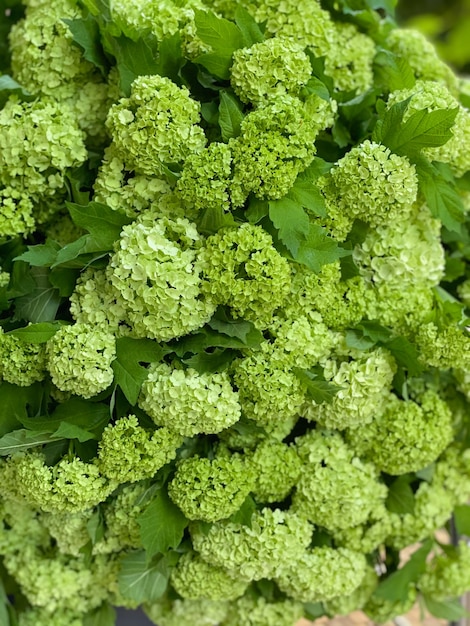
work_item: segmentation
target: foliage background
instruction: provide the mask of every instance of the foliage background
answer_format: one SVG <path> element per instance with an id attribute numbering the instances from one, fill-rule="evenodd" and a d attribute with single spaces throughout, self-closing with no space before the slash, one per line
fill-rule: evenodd
<path id="1" fill-rule="evenodd" d="M 447 61 L 460 73 L 470 74 L 470 0 L 399 0 L 397 8 L 397 18 L 401 24 L 421 30 L 425 34 L 434 42 L 443 58 Z"/>

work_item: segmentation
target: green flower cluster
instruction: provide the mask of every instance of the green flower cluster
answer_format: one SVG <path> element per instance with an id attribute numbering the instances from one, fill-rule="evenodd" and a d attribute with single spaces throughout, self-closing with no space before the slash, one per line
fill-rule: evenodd
<path id="1" fill-rule="evenodd" d="M 115 606 L 144 610 L 158 626 L 295 626 L 299 619 L 362 610 L 377 623 L 394 617 L 419 599 L 441 617 L 470 585 L 468 546 L 441 548 L 434 535 L 455 513 L 459 527 L 467 525 L 470 494 L 469 406 L 470 398 L 469 82 L 457 78 L 422 35 L 395 26 L 392 3 L 315 0 L 138 0 L 14 0 L 0 28 L 0 458 L 0 559 L 5 593 L 0 593 L 0 616 L 19 626 L 112 625 Z M 422 547 L 404 568 L 396 555 L 415 542 Z"/>

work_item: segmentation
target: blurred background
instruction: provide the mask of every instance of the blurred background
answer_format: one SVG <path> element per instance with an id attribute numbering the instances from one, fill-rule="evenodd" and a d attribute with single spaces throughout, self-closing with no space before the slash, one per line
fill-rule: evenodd
<path id="1" fill-rule="evenodd" d="M 399 0 L 397 8 L 397 20 L 400 25 L 419 29 L 436 45 L 442 58 L 452 65 L 457 72 L 470 74 L 470 0 Z"/>

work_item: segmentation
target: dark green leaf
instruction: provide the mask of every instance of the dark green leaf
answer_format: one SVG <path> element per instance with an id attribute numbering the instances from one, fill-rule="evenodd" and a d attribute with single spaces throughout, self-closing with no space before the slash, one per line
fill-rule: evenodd
<path id="1" fill-rule="evenodd" d="M 94 545 L 100 541 L 104 536 L 105 532 L 103 516 L 99 507 L 91 516 L 87 522 L 86 526 L 88 534 L 90 538 L 92 545 Z"/>
<path id="2" fill-rule="evenodd" d="M 312 76 L 308 81 L 302 90 L 302 95 L 306 96 L 309 95 L 314 94 L 318 96 L 324 100 L 329 101 L 330 99 L 330 93 L 324 82 L 315 76 Z"/>
<path id="3" fill-rule="evenodd" d="M 73 397 L 63 403 L 58 405 L 54 412 L 49 416 L 43 416 L 28 418 L 25 413 L 19 418 L 22 424 L 30 430 L 54 433 L 63 424 L 79 427 L 87 431 L 100 434 L 110 419 L 110 414 L 109 407 L 105 404 L 97 402 L 91 402 L 77 397 Z"/>
<path id="4" fill-rule="evenodd" d="M 440 220 L 449 231 L 460 232 L 461 224 L 464 220 L 465 211 L 461 197 L 457 190 L 455 185 L 449 177 L 444 165 L 436 163 L 431 164 L 424 159 L 418 159 L 416 163 L 420 189 L 433 216 Z"/>
<path id="5" fill-rule="evenodd" d="M 454 510 L 454 519 L 457 531 L 461 535 L 470 536 L 470 505 L 457 505 Z"/>
<path id="6" fill-rule="evenodd" d="M 387 509 L 391 512 L 401 515 L 409 514 L 413 516 L 415 508 L 415 500 L 413 492 L 410 485 L 410 478 L 407 476 L 401 476 L 393 482 L 389 488 L 386 504 Z"/>
<path id="7" fill-rule="evenodd" d="M 245 212 L 245 216 L 248 221 L 253 224 L 257 224 L 263 219 L 268 216 L 269 210 L 269 202 L 264 200 L 259 199 L 254 196 L 250 196 L 249 201 L 248 207 Z"/>
<path id="8" fill-rule="evenodd" d="M 146 602 L 155 602 L 165 593 L 168 583 L 170 571 L 167 560 L 163 558 L 154 563 L 148 564 L 146 554 L 143 550 L 125 555 L 121 560 L 121 569 L 118 578 L 119 590 L 123 597 L 138 604 Z"/>
<path id="9" fill-rule="evenodd" d="M 76 425 L 65 422 L 61 422 L 57 430 L 53 432 L 52 437 L 59 439 L 76 439 L 82 443 L 94 439 L 98 439 L 97 435 Z"/>
<path id="10" fill-rule="evenodd" d="M 238 49 L 244 47 L 243 37 L 241 32 L 237 25 L 226 19 L 217 17 L 213 12 L 198 10 L 195 13 L 195 23 L 198 37 L 206 44 L 211 47 L 212 52 L 201 55 L 195 59 L 195 62 L 200 64 L 207 68 L 210 72 L 219 78 L 227 80 L 230 78 L 230 68 L 233 52 Z"/>
<path id="11" fill-rule="evenodd" d="M 54 321 L 61 299 L 57 289 L 50 284 L 48 277 L 49 272 L 47 268 L 39 267 L 32 267 L 31 274 L 35 281 L 36 285 L 34 290 L 27 294 L 17 299 L 15 305 L 15 319 L 28 321 L 34 323 Z"/>
<path id="12" fill-rule="evenodd" d="M 431 614 L 440 619 L 447 620 L 450 622 L 456 622 L 465 617 L 469 617 L 470 615 L 462 605 L 459 599 L 454 599 L 443 601 L 438 601 L 424 594 L 423 595 L 423 599 L 427 609 Z"/>
<path id="13" fill-rule="evenodd" d="M 198 218 L 197 223 L 198 231 L 204 234 L 215 234 L 222 228 L 235 226 L 236 224 L 232 214 L 225 211 L 221 205 L 216 207 L 212 206 L 203 211 L 202 215 Z"/>
<path id="14" fill-rule="evenodd" d="M 101 44 L 100 35 L 100 31 L 97 20 L 89 13 L 86 18 L 68 19 L 63 20 L 68 26 L 73 36 L 73 40 L 83 51 L 83 57 L 98 68 L 105 77 L 108 70 L 108 63 Z"/>
<path id="15" fill-rule="evenodd" d="M 29 411 L 33 414 L 40 410 L 44 392 L 43 384 L 37 383 L 28 387 L 19 387 L 3 381 L 0 385 L 0 436 L 17 429 L 21 426 L 22 419 L 27 417 Z"/>
<path id="16" fill-rule="evenodd" d="M 419 361 L 417 348 L 405 337 L 397 337 L 382 344 L 391 352 L 397 363 L 400 366 L 407 370 L 410 376 L 417 376 L 421 373 L 423 368 Z"/>
<path id="17" fill-rule="evenodd" d="M 74 290 L 79 276 L 79 270 L 77 269 L 61 267 L 54 267 L 49 274 L 49 280 L 52 286 L 57 288 L 61 297 L 70 297 Z"/>
<path id="18" fill-rule="evenodd" d="M 181 542 L 183 537 L 184 531 L 188 524 L 188 521 L 180 510 L 170 499 L 163 488 L 137 519 L 140 529 L 141 542 L 146 552 L 147 558 L 151 559 L 155 554 L 164 553 L 170 548 L 177 548 Z"/>
<path id="19" fill-rule="evenodd" d="M 291 253 L 295 260 L 298 253 L 302 241 L 304 241 L 309 230 L 310 223 L 308 216 L 300 204 L 295 201 L 288 198 L 269 202 L 269 217 L 277 230 L 279 238 Z"/>
<path id="20" fill-rule="evenodd" d="M 124 212 L 112 209 L 106 205 L 95 202 L 91 202 L 86 206 L 82 206 L 68 202 L 66 204 L 73 222 L 78 226 L 89 232 L 97 244 L 100 245 L 102 250 L 112 250 L 114 242 L 119 239 L 123 226 L 130 224 L 133 220 L 127 216 Z"/>
<path id="21" fill-rule="evenodd" d="M 37 447 L 58 439 L 49 433 L 39 432 L 34 432 L 24 429 L 19 429 L 7 434 L 0 438 L 0 456 L 6 456 L 35 447 Z"/>
<path id="22" fill-rule="evenodd" d="M 433 539 L 427 539 L 417 551 L 413 553 L 408 562 L 400 569 L 393 573 L 378 585 L 373 595 L 391 602 L 398 602 L 405 601 L 408 597 L 410 585 L 417 582 L 426 569 L 426 559 L 434 544 Z"/>
<path id="23" fill-rule="evenodd" d="M 330 77 L 325 74 L 325 57 L 316 57 L 311 50 L 312 49 L 307 49 L 306 52 L 309 58 L 312 69 L 312 74 L 320 80 L 326 87 L 329 93 L 333 93 L 335 90 L 334 80 Z"/>
<path id="24" fill-rule="evenodd" d="M 64 246 L 57 254 L 56 260 L 52 266 L 53 268 L 60 266 L 70 268 L 80 268 L 88 266 L 94 260 L 101 258 L 109 253 L 112 248 L 108 246 L 104 247 L 102 242 L 98 242 L 90 235 L 84 235 L 75 241 Z"/>
<path id="25" fill-rule="evenodd" d="M 200 373 L 212 373 L 225 371 L 233 360 L 236 358 L 236 353 L 230 349 L 217 348 L 209 352 L 200 352 L 184 359 L 182 361 L 186 366 L 194 369 Z"/>
<path id="26" fill-rule="evenodd" d="M 230 138 L 236 137 L 240 134 L 241 124 L 244 118 L 242 110 L 243 106 L 236 96 L 224 90 L 220 91 L 220 100 L 218 122 L 221 130 L 222 140 L 227 143 Z"/>
<path id="27" fill-rule="evenodd" d="M 286 198 L 290 199 L 302 206 L 315 215 L 323 217 L 327 215 L 326 203 L 324 198 L 315 182 L 319 177 L 319 171 L 325 171 L 323 166 L 317 162 L 299 174 L 294 184 L 287 194 Z M 321 164 L 326 164 L 323 160 Z"/>
<path id="28" fill-rule="evenodd" d="M 245 500 L 238 511 L 232 515 L 229 519 L 231 523 L 240 524 L 251 527 L 251 522 L 253 513 L 257 510 L 255 502 L 251 496 L 247 496 Z"/>
<path id="29" fill-rule="evenodd" d="M 6 334 L 12 335 L 28 343 L 39 344 L 46 343 L 51 338 L 63 324 L 59 322 L 44 322 L 42 323 L 32 324 L 28 326 L 11 331 Z"/>
<path id="30" fill-rule="evenodd" d="M 322 602 L 313 603 L 304 603 L 303 608 L 304 606 L 304 617 L 310 620 L 314 621 L 326 614 L 326 611 Z"/>
<path id="31" fill-rule="evenodd" d="M 50 267 L 55 261 L 58 253 L 61 248 L 60 244 L 54 241 L 49 239 L 46 243 L 33 246 L 28 246 L 28 251 L 23 253 L 15 258 L 16 261 L 23 261 L 33 266 L 44 267 Z"/>
<path id="32" fill-rule="evenodd" d="M 320 404 L 324 403 L 329 404 L 331 403 L 341 387 L 321 379 L 315 373 L 295 367 L 294 366 L 293 371 L 295 375 L 305 386 L 307 394 L 316 404 Z"/>
<path id="33" fill-rule="evenodd" d="M 3 626 L 10 626 L 10 617 L 8 608 L 9 604 L 8 596 L 7 595 L 2 581 L 0 578 L 0 624 Z"/>
<path id="34" fill-rule="evenodd" d="M 167 77 L 171 79 L 175 82 L 179 82 L 180 71 L 186 62 L 186 60 L 182 53 L 182 40 L 180 32 L 176 31 L 173 35 L 166 37 L 160 42 L 158 50 L 158 57 L 156 65 L 156 71 L 159 75 Z"/>
<path id="35" fill-rule="evenodd" d="M 103 603 L 99 608 L 92 611 L 86 614 L 83 622 L 83 626 L 115 626 L 116 620 L 116 612 L 114 608 L 108 603 Z"/>
<path id="36" fill-rule="evenodd" d="M 139 39 L 135 41 L 123 35 L 111 39 L 112 52 L 117 61 L 117 67 L 120 78 L 120 87 L 127 97 L 130 95 L 131 87 L 132 82 L 139 76 L 145 75 L 154 75 L 158 73 L 159 68 L 159 64 L 156 58 L 156 53 L 144 39 Z"/>
<path id="37" fill-rule="evenodd" d="M 386 49 L 380 48 L 377 53 L 374 59 L 374 66 L 376 79 L 376 83 L 382 86 L 385 91 L 390 92 L 405 89 L 412 89 L 416 83 L 416 79 L 413 71 L 409 63 L 403 56 L 399 56 Z"/>
<path id="38" fill-rule="evenodd" d="M 255 327 L 253 323 L 245 320 L 235 319 L 231 318 L 224 307 L 219 307 L 211 320 L 208 322 L 208 326 L 219 333 L 232 337 L 238 338 L 242 343 L 248 347 L 253 348 L 259 347 L 263 339 L 262 333 Z"/>
<path id="39" fill-rule="evenodd" d="M 11 76 L 7 75 L 0 75 L 0 109 L 4 107 L 10 96 L 13 95 L 17 96 L 20 100 L 29 101 L 34 100 L 35 96 L 30 93 L 15 81 Z M 3 15 L 1 19 L 4 19 Z"/>
<path id="40" fill-rule="evenodd" d="M 249 347 L 255 349 L 259 347 L 260 343 L 260 334 L 257 332 L 251 332 L 247 334 L 243 340 L 235 335 L 229 335 L 225 333 L 221 333 L 205 326 L 196 333 L 187 336 L 175 342 L 172 346 L 173 351 L 179 356 L 183 357 L 190 353 L 195 354 L 202 353 L 208 349 L 219 348 L 226 348 L 235 350 Z"/>
<path id="41" fill-rule="evenodd" d="M 117 356 L 112 364 L 115 380 L 132 406 L 136 404 L 142 384 L 146 379 L 148 375 L 147 369 L 139 364 L 144 363 L 159 362 L 168 351 L 163 348 L 155 341 L 148 339 L 135 339 L 127 337 L 117 338 L 116 345 L 116 352 Z"/>
<path id="42" fill-rule="evenodd" d="M 260 43 L 265 40 L 264 34 L 260 27 L 251 15 L 242 5 L 239 4 L 235 12 L 235 21 L 241 33 L 243 40 L 243 47 L 250 47 L 256 43 Z"/>
<path id="43" fill-rule="evenodd" d="M 230 76 L 230 67 L 232 63 L 232 55 L 228 56 L 221 56 L 215 53 L 205 53 L 205 54 L 198 56 L 194 61 L 207 69 L 210 73 L 219 78 L 229 80 Z"/>

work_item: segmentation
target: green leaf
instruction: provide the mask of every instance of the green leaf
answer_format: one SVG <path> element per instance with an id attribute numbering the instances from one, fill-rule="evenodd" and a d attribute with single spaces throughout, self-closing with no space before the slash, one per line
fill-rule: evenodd
<path id="1" fill-rule="evenodd" d="M 411 479 L 407 476 L 401 476 L 393 482 L 389 488 L 388 495 L 386 501 L 386 506 L 389 511 L 401 515 L 409 514 L 413 515 L 415 510 L 415 499 L 414 494 L 410 485 Z"/>
<path id="2" fill-rule="evenodd" d="M 102 243 L 97 241 L 90 235 L 84 235 L 75 241 L 64 246 L 58 253 L 55 262 L 51 267 L 55 268 L 62 265 L 62 268 L 79 268 L 86 267 L 92 262 L 107 255 L 113 249 L 108 246 L 104 248 Z"/>
<path id="3" fill-rule="evenodd" d="M 455 599 L 443 601 L 438 601 L 424 594 L 423 595 L 423 600 L 428 611 L 437 618 L 447 620 L 450 622 L 456 622 L 465 617 L 469 617 L 470 615 L 462 605 L 459 599 Z"/>
<path id="4" fill-rule="evenodd" d="M 145 39 L 140 39 L 135 41 L 123 35 L 111 39 L 112 52 L 116 59 L 118 72 L 120 77 L 120 87 L 127 97 L 130 95 L 131 87 L 132 82 L 139 76 L 146 75 L 154 75 L 158 73 L 159 63 L 155 52 Z"/>
<path id="5" fill-rule="evenodd" d="M 103 603 L 99 608 L 92 611 L 88 613 L 84 616 L 83 626 L 115 626 L 116 620 L 116 612 L 114 608 L 108 603 Z"/>
<path id="6" fill-rule="evenodd" d="M 67 24 L 73 36 L 73 40 L 83 51 L 83 57 L 97 67 L 101 72 L 103 76 L 106 76 L 109 66 L 103 49 L 101 44 L 100 35 L 100 31 L 98 23 L 92 15 L 88 14 L 86 18 L 72 19 L 61 20 Z"/>
<path id="7" fill-rule="evenodd" d="M 325 168 L 321 165 L 326 163 L 320 159 L 317 160 L 323 163 L 316 163 L 299 174 L 294 184 L 285 197 L 292 200 L 308 210 L 308 211 L 317 216 L 326 217 L 327 213 L 325 200 L 318 187 L 315 182 L 320 176 L 319 170 L 325 172 Z"/>
<path id="8" fill-rule="evenodd" d="M 156 66 L 157 74 L 170 78 L 175 82 L 179 82 L 180 71 L 186 62 L 182 52 L 182 40 L 180 32 L 176 31 L 173 35 L 163 38 L 159 44 L 157 61 Z"/>
<path id="9" fill-rule="evenodd" d="M 44 322 L 31 325 L 8 332 L 7 334 L 14 336 L 28 343 L 39 344 L 45 343 L 54 336 L 57 331 L 64 324 L 60 322 Z"/>
<path id="10" fill-rule="evenodd" d="M 265 38 L 264 34 L 260 27 L 248 11 L 239 4 L 235 12 L 235 21 L 241 33 L 243 40 L 243 47 L 250 47 L 255 44 L 263 42 Z"/>
<path id="11" fill-rule="evenodd" d="M 324 607 L 323 603 L 319 602 L 315 603 L 310 602 L 303 604 L 304 610 L 304 617 L 310 620 L 314 621 L 326 614 L 326 611 Z"/>
<path id="12" fill-rule="evenodd" d="M 91 440 L 96 440 L 99 438 L 95 434 L 76 425 L 66 422 L 61 422 L 57 430 L 53 432 L 52 436 L 58 439 L 76 439 L 82 443 Z"/>
<path id="13" fill-rule="evenodd" d="M 79 270 L 78 269 L 62 267 L 54 267 L 49 274 L 49 280 L 52 286 L 54 286 L 58 290 L 60 297 L 70 297 L 74 291 L 79 274 Z"/>
<path id="14" fill-rule="evenodd" d="M 282 199 L 269 202 L 269 217 L 278 232 L 279 239 L 287 248 L 295 259 L 299 251 L 301 243 L 306 239 L 306 235 L 309 231 L 310 223 L 308 216 L 300 204 L 286 197 Z"/>
<path id="15" fill-rule="evenodd" d="M 200 55 L 196 58 L 194 62 L 201 64 L 215 76 L 225 80 L 230 80 L 230 68 L 232 61 L 233 52 L 238 49 L 244 47 L 243 35 L 237 25 L 230 21 L 216 16 L 213 12 L 198 10 L 195 13 L 195 23 L 197 31 L 197 36 L 206 44 L 211 47 L 212 52 Z"/>
<path id="16" fill-rule="evenodd" d="M 421 373 L 423 368 L 421 364 L 420 364 L 418 352 L 416 348 L 409 340 L 404 337 L 400 336 L 383 343 L 383 346 L 389 350 L 395 359 L 398 365 L 407 370 L 410 376 L 417 376 Z"/>
<path id="17" fill-rule="evenodd" d="M 412 69 L 406 58 L 397 55 L 386 49 L 380 47 L 374 59 L 374 67 L 376 79 L 376 84 L 381 85 L 387 92 L 391 92 L 404 89 L 412 89 L 416 83 L 416 79 Z"/>
<path id="18" fill-rule="evenodd" d="M 86 526 L 88 535 L 89 535 L 92 545 L 94 545 L 100 541 L 104 536 L 105 532 L 104 521 L 103 516 L 99 507 L 91 516 L 87 522 Z"/>
<path id="19" fill-rule="evenodd" d="M 29 293 L 16 299 L 15 306 L 15 319 L 28 321 L 32 323 L 47 322 L 54 321 L 61 299 L 57 289 L 50 284 L 48 276 L 49 272 L 47 268 L 39 267 L 32 267 L 31 274 L 35 282 L 35 289 Z"/>
<path id="20" fill-rule="evenodd" d="M 182 540 L 188 521 L 180 510 L 170 499 L 163 488 L 137 519 L 140 529 L 141 542 L 145 550 L 148 559 L 159 553 L 164 553 L 170 548 L 177 548 Z"/>
<path id="21" fill-rule="evenodd" d="M 310 371 L 295 367 L 294 366 L 293 371 L 296 377 L 305 385 L 307 394 L 316 404 L 320 404 L 324 403 L 329 404 L 331 403 L 341 387 L 323 380 L 316 374 Z"/>
<path id="22" fill-rule="evenodd" d="M 40 382 L 27 387 L 19 387 L 3 381 L 0 385 L 0 436 L 17 429 L 22 424 L 21 420 L 27 417 L 29 411 L 33 414 L 37 413 L 40 409 L 44 392 L 43 386 Z"/>
<path id="23" fill-rule="evenodd" d="M 461 224 L 465 219 L 465 209 L 461 197 L 456 188 L 453 178 L 449 176 L 448 172 L 444 164 L 431 163 L 425 159 L 415 160 L 419 183 L 419 187 L 433 216 L 440 220 L 449 231 L 460 232 L 461 228 Z"/>
<path id="24" fill-rule="evenodd" d="M 461 535 L 470 536 L 470 505 L 457 505 L 454 510 L 454 519 L 457 531 Z"/>
<path id="25" fill-rule="evenodd" d="M 127 337 L 123 337 L 116 340 L 116 358 L 112 363 L 115 380 L 132 406 L 136 404 L 142 384 L 146 379 L 148 375 L 148 370 L 139 363 L 144 363 L 159 362 L 168 351 L 163 348 L 155 341 L 148 339 L 135 339 Z"/>
<path id="26" fill-rule="evenodd" d="M 6 456 L 35 447 L 37 447 L 58 439 L 49 433 L 39 432 L 34 432 L 24 429 L 19 429 L 7 434 L 0 438 L 0 456 Z"/>
<path id="27" fill-rule="evenodd" d="M 236 137 L 240 134 L 241 124 L 244 118 L 244 115 L 242 111 L 243 105 L 236 96 L 224 90 L 220 91 L 220 100 L 218 121 L 221 131 L 222 138 L 225 143 L 231 138 Z"/>
<path id="28" fill-rule="evenodd" d="M 229 337 L 235 337 L 241 341 L 244 345 L 253 349 L 258 348 L 263 340 L 263 336 L 260 330 L 258 330 L 252 322 L 238 319 L 233 319 L 223 307 L 219 307 L 213 317 L 208 323 L 209 328 Z"/>
<path id="29" fill-rule="evenodd" d="M 9 604 L 8 597 L 5 590 L 3 583 L 0 578 L 0 624 L 3 626 L 10 626 L 10 617 L 8 608 Z"/>
<path id="30" fill-rule="evenodd" d="M 233 360 L 237 357 L 236 353 L 230 349 L 216 348 L 215 350 L 200 352 L 184 359 L 181 360 L 186 366 L 194 369 L 200 373 L 213 373 L 225 371 Z"/>
<path id="31" fill-rule="evenodd" d="M 420 151 L 425 148 L 442 146 L 453 136 L 451 130 L 458 112 L 458 108 L 452 109 L 438 109 L 434 111 L 421 110 L 413 113 L 404 121 L 404 116 L 409 104 L 410 98 L 401 102 L 396 103 L 384 111 L 383 118 L 378 121 L 373 134 L 373 140 L 378 141 L 390 148 L 394 153 L 411 157 L 419 155 Z"/>
<path id="32" fill-rule="evenodd" d="M 304 265 L 315 272 L 319 272 L 322 266 L 333 262 L 339 259 L 350 255 L 351 251 L 341 248 L 335 240 L 330 237 L 325 229 L 315 224 L 310 223 L 310 225 L 306 240 L 302 242 L 296 255 L 294 255 L 294 261 Z"/>
<path id="33" fill-rule="evenodd" d="M 232 227 L 236 225 L 233 215 L 229 212 L 224 211 L 223 206 L 216 206 L 218 207 L 211 206 L 203 211 L 202 215 L 197 220 L 198 231 L 204 234 L 216 234 L 221 228 Z"/>
<path id="34" fill-rule="evenodd" d="M 127 599 L 139 604 L 146 602 L 154 602 L 161 598 L 167 588 L 170 571 L 167 560 L 163 558 L 154 563 L 148 564 L 145 551 L 138 551 L 124 556 L 121 560 L 121 568 L 118 578 L 118 584 L 120 593 Z"/>
<path id="35" fill-rule="evenodd" d="M 48 239 L 46 243 L 33 246 L 28 246 L 28 250 L 15 258 L 14 260 L 26 262 L 32 266 L 43 267 L 50 267 L 55 262 L 57 255 L 61 248 L 60 244 L 52 240 Z"/>
<path id="36" fill-rule="evenodd" d="M 302 90 L 302 95 L 310 95 L 314 94 L 326 101 L 328 101 L 331 99 L 329 91 L 324 82 L 315 76 L 312 76 L 305 85 Z"/>
<path id="37" fill-rule="evenodd" d="M 28 417 L 25 412 L 19 419 L 23 426 L 30 430 L 53 433 L 64 424 L 81 428 L 87 431 L 100 434 L 110 419 L 109 405 L 93 402 L 76 397 L 73 397 L 58 406 L 50 416 Z"/>
<path id="38" fill-rule="evenodd" d="M 35 96 L 30 93 L 14 80 L 11 76 L 7 75 L 0 75 L 0 109 L 3 108 L 6 103 L 11 95 L 17 96 L 20 100 L 27 101 L 31 101 L 35 99 Z"/>
<path id="39" fill-rule="evenodd" d="M 238 511 L 232 515 L 229 519 L 231 523 L 240 524 L 251 527 L 251 522 L 253 513 L 255 513 L 257 509 L 256 504 L 251 496 L 247 496 L 245 500 Z"/>
<path id="40" fill-rule="evenodd" d="M 427 539 L 417 551 L 413 553 L 409 560 L 403 567 L 392 574 L 379 584 L 373 595 L 391 602 L 399 602 L 404 601 L 408 598 L 409 588 L 411 584 L 417 582 L 426 569 L 426 559 L 434 544 L 433 539 Z"/>
<path id="41" fill-rule="evenodd" d="M 245 216 L 248 221 L 253 224 L 256 224 L 269 215 L 269 201 L 261 200 L 252 195 L 249 198 L 249 203 L 248 207 L 245 212 Z"/>
<path id="42" fill-rule="evenodd" d="M 67 201 L 66 205 L 73 221 L 78 226 L 90 233 L 97 245 L 101 246 L 101 250 L 112 250 L 114 242 L 119 239 L 123 226 L 130 224 L 133 220 L 127 216 L 124 212 L 112 209 L 106 205 L 96 202 L 91 202 L 85 206 L 81 206 Z"/>
<path id="43" fill-rule="evenodd" d="M 172 344 L 172 349 L 178 356 L 183 357 L 189 353 L 196 354 L 201 353 L 209 349 L 218 348 L 226 348 L 235 350 L 239 349 L 247 348 L 258 349 L 262 338 L 258 332 L 254 331 L 247 333 L 243 339 L 235 334 L 222 333 L 209 327 L 204 327 L 196 333 L 183 337 Z"/>

